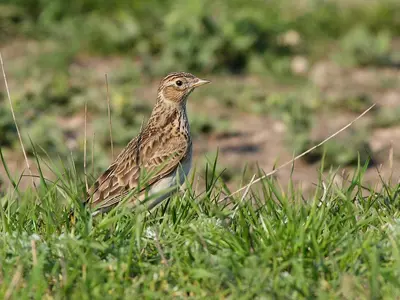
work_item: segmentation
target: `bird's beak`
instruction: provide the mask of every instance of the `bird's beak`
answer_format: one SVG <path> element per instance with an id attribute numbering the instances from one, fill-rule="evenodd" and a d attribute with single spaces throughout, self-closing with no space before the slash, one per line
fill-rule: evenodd
<path id="1" fill-rule="evenodd" d="M 197 79 L 192 85 L 193 89 L 194 88 L 210 83 L 210 81 L 201 79 Z"/>

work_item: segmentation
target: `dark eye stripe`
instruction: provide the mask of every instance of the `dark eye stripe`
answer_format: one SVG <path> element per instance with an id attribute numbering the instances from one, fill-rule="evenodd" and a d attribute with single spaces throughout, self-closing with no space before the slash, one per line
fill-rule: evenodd
<path id="1" fill-rule="evenodd" d="M 177 80 L 182 78 L 182 76 L 176 75 L 175 76 L 171 76 L 164 79 L 164 82 L 168 82 Z"/>
<path id="2" fill-rule="evenodd" d="M 172 82 L 175 84 L 176 81 L 180 79 L 182 82 L 183 80 L 181 79 L 188 78 L 195 78 L 195 76 L 189 73 L 181 72 L 176 72 L 168 74 L 166 77 L 165 76 L 162 80 L 159 87 L 160 89 L 164 88 L 167 84 L 168 83 Z"/>
<path id="3" fill-rule="evenodd" d="M 181 72 L 174 72 L 176 73 L 171 73 L 166 76 L 163 80 L 165 83 L 165 81 L 169 81 L 181 78 L 194 78 L 195 76 L 189 73 Z"/>

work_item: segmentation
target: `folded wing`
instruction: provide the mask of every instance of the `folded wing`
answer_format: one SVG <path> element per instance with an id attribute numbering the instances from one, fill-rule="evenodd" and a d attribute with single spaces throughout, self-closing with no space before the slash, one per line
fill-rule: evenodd
<path id="1" fill-rule="evenodd" d="M 181 161 L 185 158 L 188 148 L 188 144 L 184 136 L 179 135 L 165 140 L 165 136 L 161 136 L 155 132 L 144 132 L 143 135 L 132 140 L 116 159 L 112 165 L 99 177 L 89 191 L 86 201 L 94 210 L 106 210 L 110 209 L 121 201 L 123 197 L 133 190 L 137 188 L 140 180 L 145 180 L 145 182 L 140 182 L 140 189 L 137 193 L 141 193 L 147 188 L 176 169 Z"/>

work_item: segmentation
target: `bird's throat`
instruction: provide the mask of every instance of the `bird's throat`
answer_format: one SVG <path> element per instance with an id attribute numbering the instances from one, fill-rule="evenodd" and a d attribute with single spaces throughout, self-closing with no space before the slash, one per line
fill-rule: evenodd
<path id="1" fill-rule="evenodd" d="M 153 110 L 149 120 L 148 125 L 152 125 L 156 124 L 162 128 L 174 124 L 185 124 L 185 126 L 188 126 L 188 120 L 186 110 L 186 101 L 179 103 L 167 101 L 157 101 L 157 103 Z"/>

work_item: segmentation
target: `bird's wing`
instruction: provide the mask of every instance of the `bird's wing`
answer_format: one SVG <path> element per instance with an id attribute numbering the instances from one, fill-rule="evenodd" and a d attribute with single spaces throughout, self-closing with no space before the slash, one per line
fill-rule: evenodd
<path id="1" fill-rule="evenodd" d="M 90 204 L 92 208 L 102 210 L 110 208 L 118 203 L 122 198 L 126 194 L 138 187 L 139 179 L 145 178 L 145 182 L 140 184 L 141 187 L 139 193 L 149 186 L 156 182 L 176 169 L 181 161 L 185 158 L 189 146 L 187 140 L 182 136 L 176 136 L 167 140 L 155 132 L 148 132 L 144 137 L 140 136 L 131 141 L 116 159 L 112 165 L 100 176 L 89 191 L 89 196 L 87 200 Z"/>

